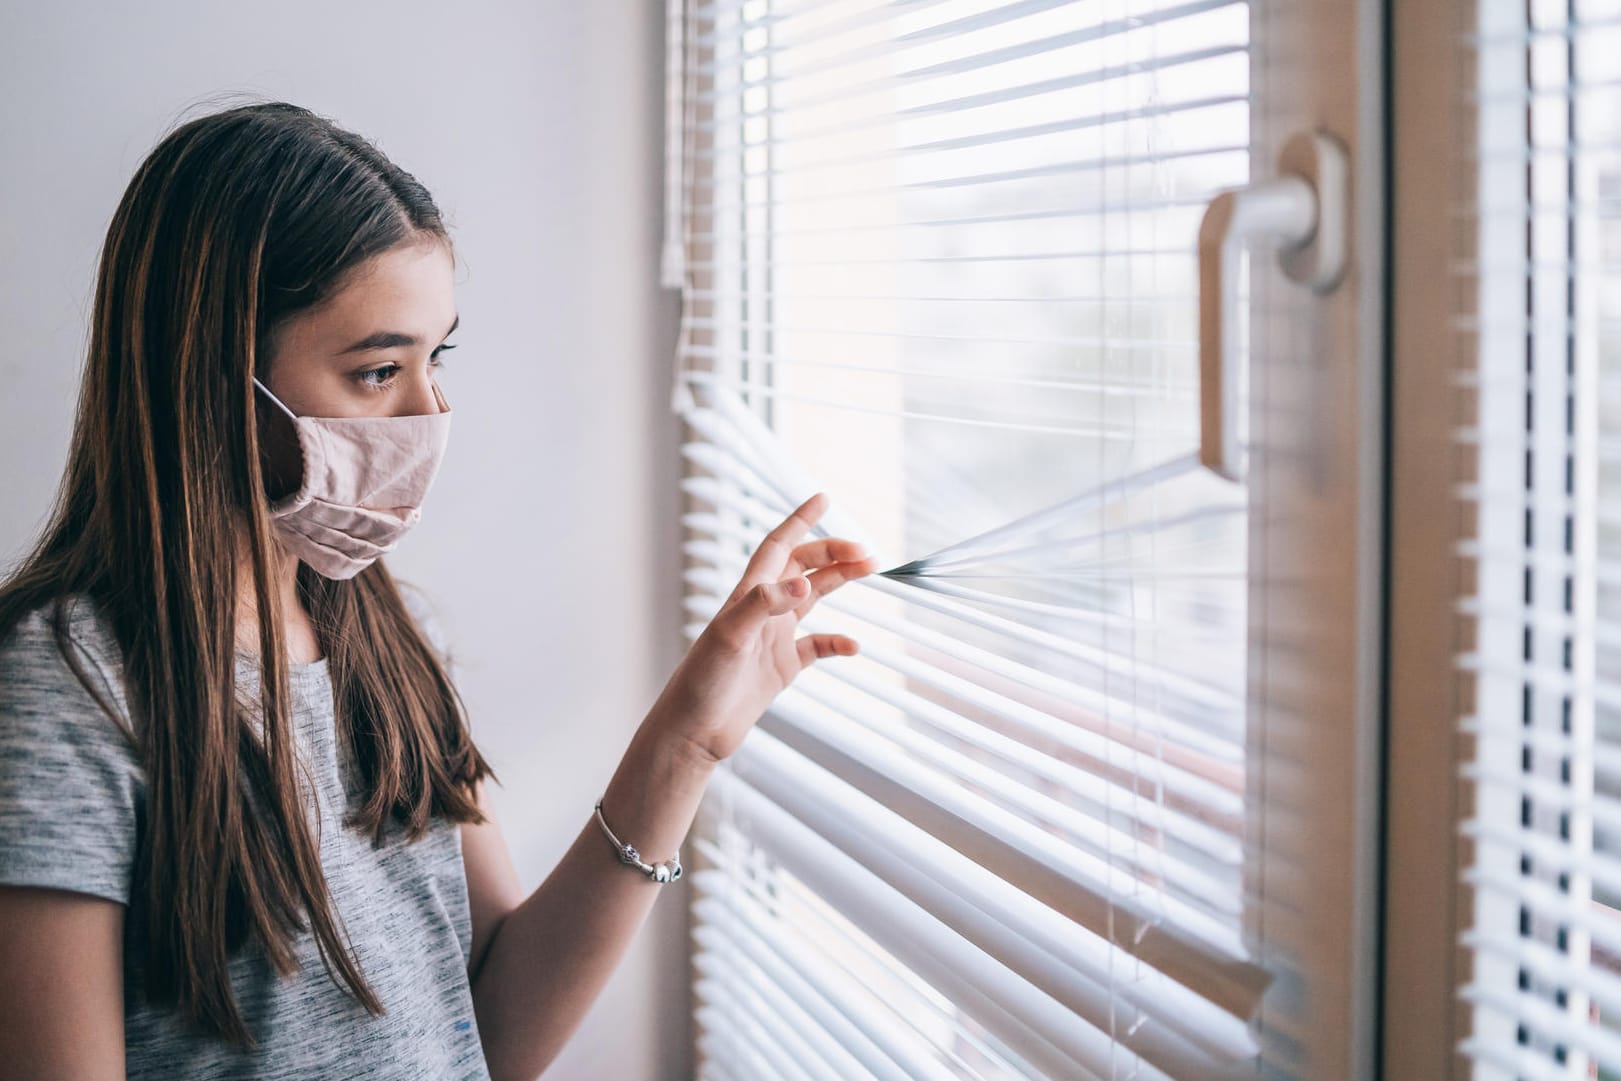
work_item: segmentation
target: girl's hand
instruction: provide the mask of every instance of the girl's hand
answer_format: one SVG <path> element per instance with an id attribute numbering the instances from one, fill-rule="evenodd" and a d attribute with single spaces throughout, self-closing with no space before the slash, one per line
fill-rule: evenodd
<path id="1" fill-rule="evenodd" d="M 849 581 L 874 572 L 877 564 L 856 541 L 833 537 L 798 543 L 828 505 L 825 493 L 816 493 L 765 537 L 752 555 L 740 581 L 679 664 L 653 708 L 650 720 L 663 734 L 681 739 L 711 765 L 733 754 L 772 700 L 806 667 L 822 656 L 856 654 L 859 645 L 847 635 L 815 634 L 795 639 L 799 620 L 823 596 Z"/>

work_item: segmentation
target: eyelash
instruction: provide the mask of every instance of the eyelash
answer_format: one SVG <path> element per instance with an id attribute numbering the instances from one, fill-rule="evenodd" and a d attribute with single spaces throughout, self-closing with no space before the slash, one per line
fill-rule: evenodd
<path id="1" fill-rule="evenodd" d="M 390 364 L 382 367 L 359 372 L 356 377 L 365 388 L 380 391 L 384 391 L 390 388 L 394 374 L 400 370 L 400 364 Z M 441 345 L 431 354 L 435 366 L 443 368 L 447 364 L 439 355 L 444 352 L 458 347 L 454 345 Z M 387 373 L 387 377 L 379 381 L 369 378 L 380 373 Z"/>

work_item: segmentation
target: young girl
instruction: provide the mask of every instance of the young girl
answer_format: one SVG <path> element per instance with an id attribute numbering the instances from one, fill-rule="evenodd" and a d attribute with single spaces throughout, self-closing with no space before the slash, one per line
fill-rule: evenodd
<path id="1" fill-rule="evenodd" d="M 827 505 L 819 492 L 766 535 L 724 605 L 677 666 L 560 865 L 526 898 L 482 788 L 493 772 L 472 741 L 442 632 L 421 593 L 392 578 L 382 558 L 416 521 L 446 445 L 452 410 L 435 379 L 455 315 L 452 242 L 428 192 L 366 141 L 297 106 L 274 102 L 230 109 L 180 125 L 143 162 L 118 207 L 101 253 L 90 347 L 66 472 L 43 536 L 0 587 L 0 973 L 0 1078 L 536 1078 L 576 1029 L 666 884 L 680 877 L 678 854 L 714 765 L 734 752 L 772 699 L 816 658 L 857 651 L 846 635 L 795 636 L 798 621 L 822 595 L 874 570 L 860 546 L 842 538 L 803 540 Z"/>

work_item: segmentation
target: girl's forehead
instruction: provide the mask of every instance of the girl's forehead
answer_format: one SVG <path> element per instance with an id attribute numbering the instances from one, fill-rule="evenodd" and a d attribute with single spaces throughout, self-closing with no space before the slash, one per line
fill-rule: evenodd
<path id="1" fill-rule="evenodd" d="M 387 251 L 360 265 L 323 305 L 290 317 L 279 338 L 281 347 L 306 355 L 340 356 L 393 347 L 434 347 L 440 344 L 456 320 L 452 255 L 441 245 L 423 246 Z"/>

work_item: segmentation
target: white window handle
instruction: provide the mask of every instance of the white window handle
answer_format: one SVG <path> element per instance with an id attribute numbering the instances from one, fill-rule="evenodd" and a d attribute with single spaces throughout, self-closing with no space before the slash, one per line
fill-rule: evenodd
<path id="1" fill-rule="evenodd" d="M 1198 243 L 1201 442 L 1200 463 L 1223 477 L 1243 481 L 1246 467 L 1237 427 L 1243 385 L 1238 370 L 1238 299 L 1236 294 L 1241 246 L 1253 238 L 1272 237 L 1280 243 L 1279 261 L 1286 275 L 1322 294 L 1332 290 L 1342 277 L 1346 261 L 1349 169 L 1343 144 L 1324 132 L 1292 135 L 1281 150 L 1277 177 L 1220 194 L 1211 201 L 1202 220 Z"/>

